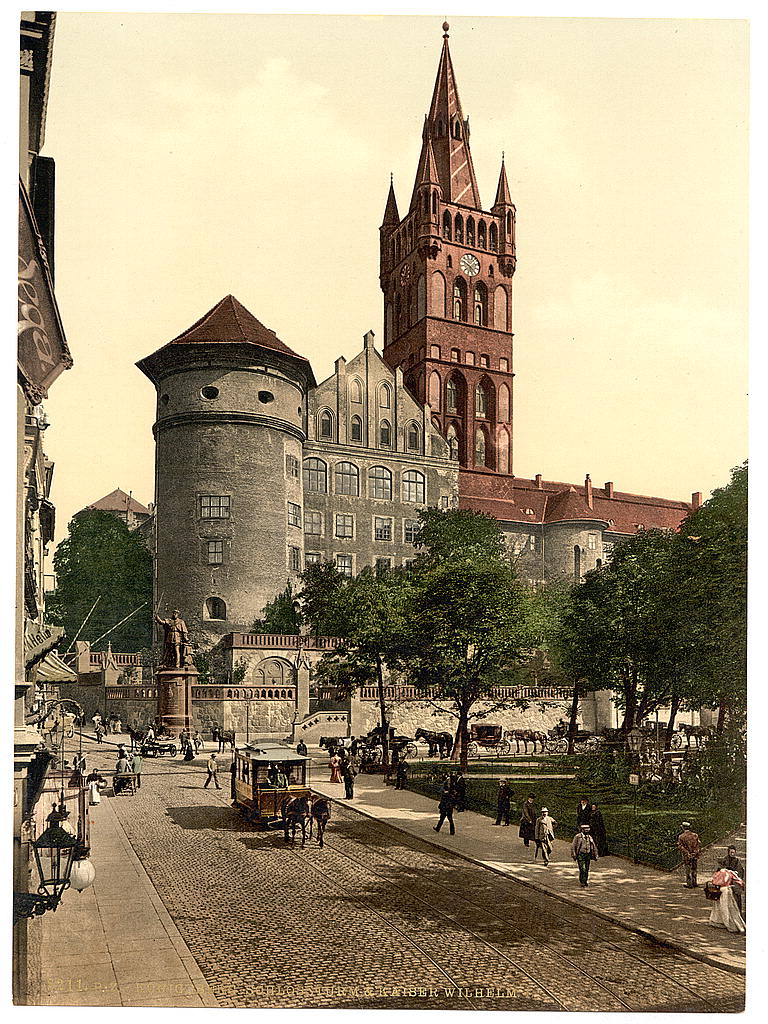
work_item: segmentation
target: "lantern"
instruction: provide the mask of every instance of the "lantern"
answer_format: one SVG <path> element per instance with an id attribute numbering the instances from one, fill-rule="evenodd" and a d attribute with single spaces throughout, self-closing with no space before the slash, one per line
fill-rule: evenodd
<path id="1" fill-rule="evenodd" d="M 93 883 L 96 874 L 95 869 L 90 859 L 86 858 L 75 860 L 71 869 L 70 882 L 72 888 L 79 892 L 81 892 Z"/>
<path id="2" fill-rule="evenodd" d="M 31 843 L 40 880 L 36 893 L 14 893 L 14 923 L 21 918 L 42 915 L 47 910 L 56 910 L 64 891 L 69 887 L 74 853 L 78 840 L 74 834 L 61 826 L 68 816 L 62 792 L 59 804 L 55 804 L 47 819 L 48 826 L 40 836 Z"/>

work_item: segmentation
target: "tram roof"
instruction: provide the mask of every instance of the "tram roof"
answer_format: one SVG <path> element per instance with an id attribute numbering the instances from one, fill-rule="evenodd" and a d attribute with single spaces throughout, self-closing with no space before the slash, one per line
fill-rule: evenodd
<path id="1" fill-rule="evenodd" d="M 294 750 L 286 745 L 275 743 L 258 742 L 256 743 L 249 743 L 242 747 L 238 748 L 237 752 L 253 761 L 268 763 L 277 762 L 301 763 L 310 761 L 310 758 L 299 754 Z"/>

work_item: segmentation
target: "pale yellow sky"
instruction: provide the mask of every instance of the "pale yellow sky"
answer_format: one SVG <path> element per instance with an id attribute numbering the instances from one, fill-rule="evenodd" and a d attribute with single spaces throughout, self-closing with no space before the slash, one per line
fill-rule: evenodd
<path id="1" fill-rule="evenodd" d="M 92 14 L 58 14 L 45 150 L 57 163 L 56 292 L 75 365 L 51 390 L 46 448 L 56 462 L 54 497 L 61 537 L 72 513 L 119 486 L 145 503 L 152 500 L 154 390 L 133 363 L 174 337 L 230 291 L 325 377 L 337 355 L 353 356 L 370 328 L 382 343 L 382 304 L 378 281 L 378 232 L 392 170 L 401 214 L 407 208 L 440 50 L 442 18 Z M 680 498 L 727 483 L 729 469 L 747 456 L 747 25 L 744 21 L 451 18 L 450 44 L 483 204 L 492 204 L 503 149 L 517 215 L 518 267 L 515 279 L 515 473 L 569 481 L 614 480 L 617 489 Z"/>

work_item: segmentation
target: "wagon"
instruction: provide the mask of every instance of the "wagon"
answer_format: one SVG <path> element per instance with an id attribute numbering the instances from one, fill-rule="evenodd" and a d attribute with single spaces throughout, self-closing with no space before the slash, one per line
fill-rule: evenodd
<path id="1" fill-rule="evenodd" d="M 503 727 L 499 725 L 481 724 L 473 724 L 470 728 L 470 741 L 468 747 L 468 756 L 473 757 L 478 756 L 481 749 L 490 750 L 495 754 L 502 755 L 510 754 L 511 746 L 503 734 Z"/>
<path id="2" fill-rule="evenodd" d="M 281 808 L 286 799 L 310 797 L 309 778 L 309 758 L 296 753 L 294 749 L 283 744 L 271 742 L 255 742 L 236 749 L 234 761 L 235 765 L 233 799 L 240 811 L 252 821 L 268 827 L 278 822 L 282 823 Z M 279 774 L 284 775 L 287 785 L 277 785 Z"/>
<path id="3" fill-rule="evenodd" d="M 177 756 L 178 749 L 175 742 L 154 740 L 145 740 L 142 744 L 140 750 L 141 755 L 145 757 L 155 757 L 167 754 L 173 757 Z"/>
<path id="4" fill-rule="evenodd" d="M 558 754 L 566 754 L 568 749 L 568 743 L 567 724 L 564 729 L 559 725 L 549 731 L 549 737 L 546 744 L 547 753 Z M 588 730 L 577 729 L 574 736 L 574 753 L 581 753 L 594 751 L 602 744 L 603 740 Z"/>

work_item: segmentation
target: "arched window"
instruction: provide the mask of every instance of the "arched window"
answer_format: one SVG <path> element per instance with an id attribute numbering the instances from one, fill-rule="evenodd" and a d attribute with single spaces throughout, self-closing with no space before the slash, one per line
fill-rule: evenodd
<path id="1" fill-rule="evenodd" d="M 480 248 L 485 249 L 487 248 L 487 243 L 486 226 L 484 221 L 480 221 L 478 225 L 478 244 Z"/>
<path id="2" fill-rule="evenodd" d="M 288 681 L 286 677 L 290 670 L 281 662 L 275 659 L 267 659 L 261 663 L 254 671 L 254 683 L 259 686 L 266 686 L 279 687 Z"/>
<path id="3" fill-rule="evenodd" d="M 482 429 L 478 428 L 476 432 L 475 443 L 475 465 L 482 467 L 486 466 L 486 440 L 485 433 Z"/>
<path id="4" fill-rule="evenodd" d="M 509 473 L 509 435 L 506 429 L 502 428 L 499 433 L 498 441 L 497 468 L 499 473 Z"/>
<path id="5" fill-rule="evenodd" d="M 386 467 L 376 466 L 371 468 L 368 475 L 369 491 L 369 497 L 378 499 L 391 500 L 392 496 L 392 474 Z"/>
<path id="6" fill-rule="evenodd" d="M 512 216 L 511 211 L 506 213 L 506 232 L 508 236 L 512 234 Z"/>
<path id="7" fill-rule="evenodd" d="M 496 224 L 492 223 L 489 230 L 489 249 L 494 252 L 498 251 L 498 234 Z"/>
<path id="8" fill-rule="evenodd" d="M 456 362 L 460 362 L 460 350 L 457 348 L 451 348 L 451 361 Z"/>
<path id="9" fill-rule="evenodd" d="M 453 318 L 456 320 L 466 320 L 466 315 L 467 290 L 465 281 L 461 278 L 456 278 L 454 282 L 453 295 Z"/>
<path id="10" fill-rule="evenodd" d="M 443 216 L 443 237 L 450 241 L 452 238 L 452 221 L 450 213 L 446 210 Z"/>
<path id="11" fill-rule="evenodd" d="M 420 449 L 420 427 L 415 423 L 410 423 L 407 428 L 406 437 L 406 443 L 408 451 L 413 451 L 418 452 Z"/>
<path id="12" fill-rule="evenodd" d="M 335 472 L 335 490 L 337 494 L 341 494 L 359 496 L 359 471 L 357 466 L 349 462 L 341 462 L 336 465 Z"/>
<path id="13" fill-rule="evenodd" d="M 303 482 L 304 490 L 308 492 L 321 493 L 327 493 L 327 467 L 325 462 L 320 459 L 312 457 L 304 460 L 303 469 Z"/>
<path id="14" fill-rule="evenodd" d="M 450 414 L 456 414 L 459 409 L 459 390 L 457 382 L 451 377 L 446 384 L 446 412 Z"/>
<path id="15" fill-rule="evenodd" d="M 382 382 L 379 387 L 379 407 L 387 409 L 391 407 L 391 390 L 389 384 L 385 382 Z"/>
<path id="16" fill-rule="evenodd" d="M 226 620 L 226 605 L 223 599 L 219 597 L 210 597 L 205 601 L 204 614 L 204 618 L 208 620 Z"/>
<path id="17" fill-rule="evenodd" d="M 362 386 L 361 381 L 357 378 L 352 378 L 350 382 L 350 401 L 354 403 L 362 403 L 363 399 Z"/>
<path id="18" fill-rule="evenodd" d="M 470 246 L 475 246 L 475 226 L 473 218 L 469 216 L 466 226 L 466 244 Z"/>
<path id="19" fill-rule="evenodd" d="M 430 200 L 429 193 L 425 192 L 423 196 L 423 211 L 425 215 L 428 215 L 430 211 Z"/>
<path id="20" fill-rule="evenodd" d="M 363 438 L 362 418 L 356 415 L 352 417 L 351 424 L 351 440 L 355 442 L 362 442 Z"/>
<path id="21" fill-rule="evenodd" d="M 383 419 L 379 426 L 379 447 L 391 447 L 392 436 L 391 425 L 387 419 Z"/>
<path id="22" fill-rule="evenodd" d="M 460 445 L 458 432 L 456 427 L 452 424 L 448 427 L 447 438 L 449 446 L 450 456 L 453 460 L 458 460 L 460 456 Z"/>
<path id="23" fill-rule="evenodd" d="M 333 437 L 333 416 L 328 410 L 324 410 L 320 415 L 319 420 L 319 437 L 323 439 L 329 439 Z"/>
<path id="24" fill-rule="evenodd" d="M 403 473 L 402 478 L 402 485 L 403 501 L 425 504 L 425 477 L 420 471 L 414 470 L 410 470 Z"/>
<path id="25" fill-rule="evenodd" d="M 463 219 L 460 214 L 456 214 L 454 225 L 454 237 L 456 242 L 461 243 L 463 242 Z"/>
<path id="26" fill-rule="evenodd" d="M 429 378 L 429 388 L 428 401 L 433 411 L 440 411 L 440 398 L 441 382 L 439 374 L 435 371 L 431 371 Z"/>
<path id="27" fill-rule="evenodd" d="M 423 274 L 418 276 L 416 294 L 417 299 L 416 318 L 419 319 L 423 318 L 426 314 L 426 280 Z"/>
<path id="28" fill-rule="evenodd" d="M 484 326 L 487 325 L 487 290 L 483 282 L 478 282 L 475 286 L 473 294 L 473 320 L 476 325 Z"/>
<path id="29" fill-rule="evenodd" d="M 439 317 L 445 317 L 445 306 L 446 286 L 445 279 L 439 271 L 434 271 L 431 278 L 432 304 L 432 313 Z"/>
<path id="30" fill-rule="evenodd" d="M 581 550 L 579 545 L 575 545 L 573 550 L 574 552 L 574 578 L 577 583 L 581 578 Z"/>
<path id="31" fill-rule="evenodd" d="M 506 290 L 502 285 L 498 285 L 494 293 L 494 327 L 498 330 L 506 331 L 507 327 L 507 316 L 508 298 Z"/>
<path id="32" fill-rule="evenodd" d="M 485 418 L 489 415 L 490 405 L 488 387 L 484 381 L 479 381 L 476 387 L 476 407 L 475 412 L 477 417 Z"/>
<path id="33" fill-rule="evenodd" d="M 456 140 L 461 139 L 461 125 L 458 118 L 454 121 L 453 130 L 453 136 Z"/>
<path id="34" fill-rule="evenodd" d="M 501 422 L 506 422 L 510 420 L 510 393 L 507 384 L 502 384 L 499 389 L 498 394 L 498 412 L 497 419 Z"/>
<path id="35" fill-rule="evenodd" d="M 432 192 L 431 201 L 431 212 L 433 216 L 437 216 L 437 206 L 438 200 L 436 192 Z"/>

